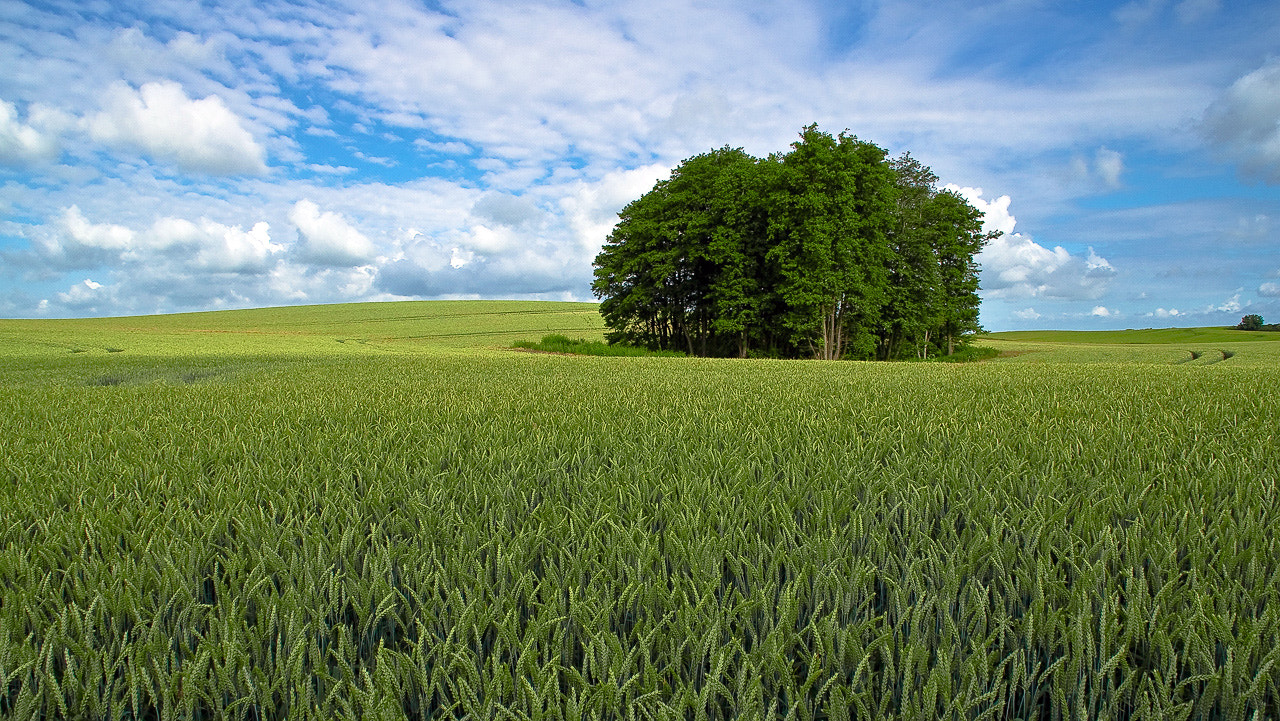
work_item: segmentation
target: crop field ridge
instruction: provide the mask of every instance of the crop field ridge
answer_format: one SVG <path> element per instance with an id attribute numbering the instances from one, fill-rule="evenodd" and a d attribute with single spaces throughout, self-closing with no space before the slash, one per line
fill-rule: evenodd
<path id="1" fill-rule="evenodd" d="M 1280 719 L 1280 452 L 1276 452 L 1278 342 L 1091 343 L 991 336 L 987 343 L 1010 355 L 967 365 L 574 356 L 508 352 L 511 342 L 542 338 L 549 313 L 499 313 L 502 303 L 484 301 L 481 327 L 458 301 L 410 308 L 344 306 L 192 316 L 0 323 L 0 719 L 1046 719 Z M 563 306 L 580 314 L 586 340 L 603 339 L 589 303 Z M 388 316 L 394 341 L 366 331 L 368 318 Z"/>

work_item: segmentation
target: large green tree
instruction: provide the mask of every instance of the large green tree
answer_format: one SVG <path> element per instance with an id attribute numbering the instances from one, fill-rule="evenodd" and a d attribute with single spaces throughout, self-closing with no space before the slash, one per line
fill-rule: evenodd
<path id="1" fill-rule="evenodd" d="M 942 285 L 930 224 L 931 204 L 936 193 L 937 176 L 930 169 L 907 153 L 891 161 L 897 193 L 893 221 L 888 234 L 889 255 L 886 263 L 887 279 L 887 299 L 880 316 L 877 356 L 882 359 L 893 359 L 905 354 L 904 348 L 922 356 L 927 353 L 933 329 L 938 318 Z"/>
<path id="2" fill-rule="evenodd" d="M 940 283 L 939 305 L 935 320 L 938 330 L 937 339 L 944 344 L 948 355 L 954 353 L 956 344 L 967 335 L 979 331 L 979 265 L 976 258 L 987 242 L 999 237 L 999 231 L 983 233 L 983 214 L 954 192 L 944 190 L 936 194 L 930 203 L 925 222 L 930 229 L 933 248 L 937 258 Z"/>
<path id="3" fill-rule="evenodd" d="M 843 132 L 835 136 L 808 125 L 788 152 L 757 160 L 740 149 L 726 147 L 687 159 L 642 197 L 627 205 L 597 259 L 593 289 L 600 302 L 609 340 L 704 355 L 744 357 L 753 352 L 785 357 L 846 358 L 895 358 L 951 350 L 977 327 L 977 267 L 974 257 L 988 237 L 981 234 L 981 214 L 955 194 L 937 191 L 933 171 L 907 154 L 890 161 L 882 148 Z"/>
<path id="4" fill-rule="evenodd" d="M 889 253 L 885 234 L 890 230 L 896 189 L 883 149 L 844 133 L 834 137 L 810 124 L 781 161 L 782 168 L 770 205 L 771 246 L 767 257 L 778 270 L 778 292 L 785 307 L 778 321 L 789 332 L 792 345 L 810 350 L 815 358 L 840 359 L 848 347 L 855 356 L 868 356 L 874 349 L 873 327 L 886 297 L 887 283 L 886 264 Z"/>
<path id="5" fill-rule="evenodd" d="M 978 265 L 975 258 L 987 241 L 999 235 L 982 233 L 982 213 L 953 192 L 936 189 L 937 175 L 907 153 L 892 161 L 898 193 L 890 239 L 888 298 L 880 317 L 878 358 L 891 359 L 912 355 L 923 358 L 933 351 L 953 354 L 956 342 L 978 329 Z"/>
<path id="6" fill-rule="evenodd" d="M 726 355 L 726 345 L 745 354 L 745 339 L 760 321 L 759 247 L 763 241 L 765 215 L 759 207 L 761 191 L 757 186 L 756 160 L 741 150 L 726 147 L 685 160 L 649 192 L 623 209 L 618 222 L 596 261 L 594 292 L 602 298 L 601 311 L 611 332 L 610 340 L 706 355 Z"/>

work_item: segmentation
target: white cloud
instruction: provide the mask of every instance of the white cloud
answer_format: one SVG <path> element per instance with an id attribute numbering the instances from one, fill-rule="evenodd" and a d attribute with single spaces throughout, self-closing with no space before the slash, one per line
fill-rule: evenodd
<path id="1" fill-rule="evenodd" d="M 1108 188 L 1117 188 L 1121 186 L 1120 177 L 1124 170 L 1124 163 L 1122 154 L 1102 146 L 1096 153 L 1094 167 L 1095 171 Z"/>
<path id="2" fill-rule="evenodd" d="M 139 231 L 115 223 L 95 223 L 88 220 L 76 205 L 64 210 L 51 226 L 33 234 L 33 252 L 41 264 L 57 268 L 89 268 L 113 265 L 147 266 L 153 271 L 163 269 L 179 272 L 259 273 L 267 270 L 284 247 L 270 241 L 268 223 L 259 221 L 248 231 L 202 218 L 197 222 L 175 217 L 158 218 L 146 229 Z"/>
<path id="3" fill-rule="evenodd" d="M 490 228 L 486 225 L 478 224 L 458 236 L 459 243 L 466 248 L 486 255 L 501 254 L 514 248 L 519 244 L 519 236 L 509 227 Z"/>
<path id="4" fill-rule="evenodd" d="M 618 221 L 618 213 L 630 202 L 637 199 L 650 190 L 658 180 L 670 174 L 670 168 L 662 164 L 652 164 L 634 169 L 614 171 L 595 182 L 578 181 L 565 188 L 559 205 L 575 238 L 578 249 L 588 261 L 594 258 Z"/>
<path id="5" fill-rule="evenodd" d="M 258 222 L 248 231 L 202 218 L 198 223 L 178 218 L 162 218 L 153 225 L 150 233 L 155 247 L 162 248 L 177 246 L 183 248 L 185 261 L 192 269 L 207 272 L 256 274 L 264 272 L 273 266 L 277 255 L 284 250 L 282 245 L 271 242 L 268 222 Z"/>
<path id="6" fill-rule="evenodd" d="M 1231 298 L 1220 304 L 1210 306 L 1206 311 L 1231 312 L 1238 312 L 1243 307 L 1239 301 L 1241 293 L 1237 292 Z"/>
<path id="7" fill-rule="evenodd" d="M 345 267 L 359 266 L 372 261 L 377 251 L 370 240 L 341 216 L 333 212 L 321 212 L 315 202 L 305 199 L 297 202 L 289 214 L 289 219 L 298 229 L 300 240 L 299 255 L 306 262 L 322 266 Z"/>
<path id="8" fill-rule="evenodd" d="M 1117 311 L 1100 305 L 1094 307 L 1090 313 L 1091 316 L 1102 317 L 1104 318 L 1109 317 L 1115 317 L 1121 314 Z"/>
<path id="9" fill-rule="evenodd" d="M 162 161 L 173 163 L 183 170 L 219 175 L 258 174 L 265 172 L 265 150 L 245 128 L 241 119 L 215 94 L 195 101 L 187 96 L 181 85 L 171 82 L 150 82 L 136 90 L 126 85 L 116 85 L 108 89 L 103 100 L 104 110 L 85 119 L 85 126 L 93 139 L 113 146 L 136 149 Z"/>
<path id="10" fill-rule="evenodd" d="M 1125 169 L 1123 154 L 1103 146 L 1096 150 L 1092 159 L 1077 155 L 1070 162 L 1070 179 L 1079 183 L 1079 187 L 1087 192 L 1095 192 L 1099 190 L 1113 190 L 1122 187 L 1121 177 Z"/>
<path id="11" fill-rule="evenodd" d="M 1024 309 L 1015 311 L 1012 314 L 1016 317 L 1025 320 L 1036 320 L 1043 316 L 1034 309 L 1035 308 L 1029 307 Z"/>
<path id="12" fill-rule="evenodd" d="M 39 228 L 30 234 L 33 253 L 42 265 L 57 269 L 94 268 L 120 260 L 123 254 L 134 245 L 134 232 L 125 226 L 107 223 L 92 223 L 84 215 L 78 206 L 73 205 L 64 209 L 58 217 L 47 226 Z"/>
<path id="13" fill-rule="evenodd" d="M 1146 314 L 1148 317 L 1167 318 L 1182 316 L 1184 313 L 1175 308 L 1171 309 L 1167 309 L 1160 307 L 1155 310 L 1154 312 Z"/>
<path id="14" fill-rule="evenodd" d="M 83 313 L 98 313 L 114 304 L 115 298 L 115 289 L 87 278 L 81 282 L 71 286 L 66 292 L 58 292 L 55 296 L 58 305 Z M 42 303 L 42 309 L 48 309 L 51 304 L 45 299 Z"/>
<path id="15" fill-rule="evenodd" d="M 55 136 L 30 125 L 20 122 L 16 106 L 0 99 L 0 164 L 9 165 L 22 165 L 39 161 L 51 161 L 57 157 L 59 149 Z M 38 110 L 31 114 L 38 114 Z"/>
<path id="16" fill-rule="evenodd" d="M 464 155 L 471 152 L 471 148 L 464 143 L 456 141 L 440 142 L 431 141 L 421 138 L 413 140 L 413 145 L 421 150 L 448 155 Z"/>
<path id="17" fill-rule="evenodd" d="M 355 168 L 348 166 L 337 166 L 325 164 L 309 164 L 305 167 L 313 172 L 326 175 L 346 175 L 356 172 Z"/>
<path id="18" fill-rule="evenodd" d="M 118 251 L 128 249 L 133 239 L 133 232 L 124 226 L 109 224 L 95 224 L 88 221 L 77 206 L 73 205 L 65 210 L 58 224 L 65 233 L 63 237 L 71 241 L 75 246 Z"/>
<path id="19" fill-rule="evenodd" d="M 449 264 L 451 268 L 457 269 L 467 265 L 475 259 L 475 254 L 469 251 L 457 248 L 452 248 Z"/>
<path id="20" fill-rule="evenodd" d="M 1258 295 L 1265 297 L 1280 297 L 1280 284 L 1273 282 L 1267 282 L 1259 286 L 1258 291 Z"/>
<path id="21" fill-rule="evenodd" d="M 1098 275 L 1113 275 L 1115 271 L 1112 265 L 1104 258 L 1097 255 L 1093 247 L 1089 247 L 1087 257 L 1085 261 L 1086 271 Z"/>
<path id="22" fill-rule="evenodd" d="M 481 197 L 472 208 L 471 213 L 477 217 L 506 227 L 517 228 L 532 224 L 543 216 L 543 212 L 529 199 L 504 193 L 490 192 Z"/>
<path id="23" fill-rule="evenodd" d="M 1006 235 L 1012 233 L 1016 224 L 1016 219 L 1009 211 L 1011 200 L 1010 196 L 1004 195 L 990 201 L 983 199 L 983 188 L 963 187 L 953 184 L 945 184 L 944 189 L 955 193 L 959 195 L 975 208 L 983 213 L 983 231 L 988 233 L 994 231 Z"/>
<path id="24" fill-rule="evenodd" d="M 1238 162 L 1244 174 L 1270 184 L 1280 184 L 1280 60 L 1273 59 L 1254 71 L 1240 78 L 1206 111 L 1202 127 L 1210 139 L 1222 146 Z"/>
<path id="25" fill-rule="evenodd" d="M 1091 250 L 1087 259 L 1080 259 L 1058 245 L 1051 250 L 1040 245 L 1030 238 L 1019 233 L 999 237 L 990 242 L 978 256 L 982 269 L 980 277 L 985 298 L 1042 297 L 1073 300 L 1089 300 L 1101 298 L 1107 291 L 1116 273 L 1110 264 Z"/>
<path id="26" fill-rule="evenodd" d="M 1014 232 L 1017 219 L 1009 212 L 1010 200 L 1008 195 L 989 201 L 982 198 L 982 189 L 949 184 L 943 187 L 958 194 L 976 208 L 984 212 L 984 232 L 999 231 L 1002 235 L 988 243 L 977 258 L 982 267 L 980 278 L 985 298 L 1039 297 L 1092 300 L 1100 298 L 1105 294 L 1116 274 L 1114 267 L 1090 247 L 1087 256 L 1083 259 L 1058 246 L 1048 250 L 1026 235 Z"/>

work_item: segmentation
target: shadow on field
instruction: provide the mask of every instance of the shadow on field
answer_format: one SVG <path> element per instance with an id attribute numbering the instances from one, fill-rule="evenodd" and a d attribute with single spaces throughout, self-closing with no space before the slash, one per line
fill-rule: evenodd
<path id="1" fill-rule="evenodd" d="M 156 383 L 165 383 L 175 385 L 192 385 L 218 376 L 223 373 L 217 370 L 175 369 L 154 369 L 125 374 L 107 374 L 90 378 L 85 382 L 85 386 L 98 387 L 132 386 Z"/>

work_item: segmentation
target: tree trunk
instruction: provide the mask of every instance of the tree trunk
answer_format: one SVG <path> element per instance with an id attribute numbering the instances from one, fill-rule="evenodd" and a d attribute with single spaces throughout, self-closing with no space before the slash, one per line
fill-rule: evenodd
<path id="1" fill-rule="evenodd" d="M 839 357 L 841 344 L 839 303 L 835 301 L 824 314 L 823 325 L 823 343 L 821 359 L 826 360 L 834 360 Z"/>

